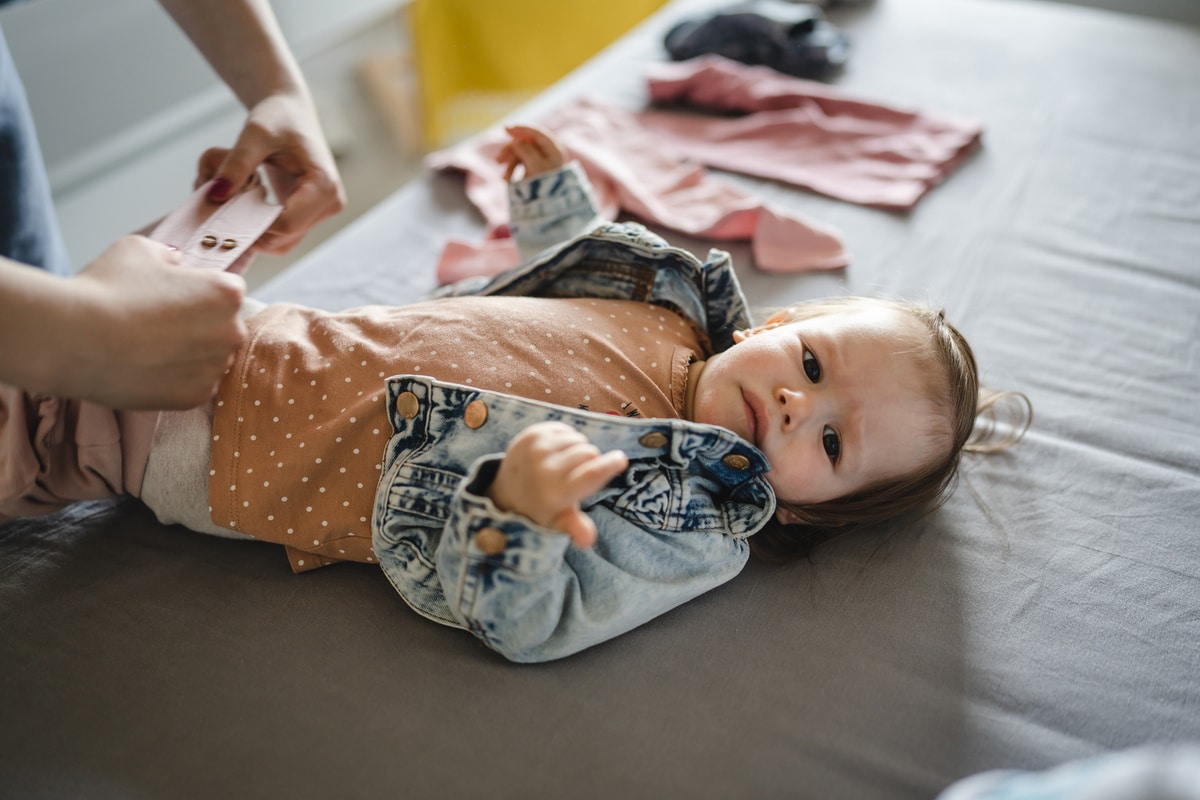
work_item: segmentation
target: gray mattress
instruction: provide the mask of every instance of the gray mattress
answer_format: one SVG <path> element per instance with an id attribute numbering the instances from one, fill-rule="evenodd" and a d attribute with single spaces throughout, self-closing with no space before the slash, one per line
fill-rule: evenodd
<path id="1" fill-rule="evenodd" d="M 843 273 L 781 276 L 755 272 L 744 249 L 732 248 L 748 295 L 765 304 L 846 291 L 907 296 L 944 305 L 972 341 L 988 383 L 1027 392 L 1037 412 L 1026 441 L 1006 454 L 968 459 L 957 492 L 945 507 L 915 525 L 836 542 L 807 562 L 780 568 L 753 564 L 735 581 L 619 639 L 554 664 L 511 666 L 464 634 L 417 618 L 372 566 L 343 565 L 296 577 L 274 546 L 216 539 L 160 525 L 134 500 L 94 503 L 0 529 L 0 795 L 7 797 L 712 797 L 930 798 L 961 776 L 996 767 L 1038 767 L 1142 743 L 1200 741 L 1200 103 L 1200 30 L 1065 6 L 1008 0 L 883 0 L 832 17 L 852 34 L 857 48 L 838 84 L 871 98 L 976 116 L 986 125 L 982 147 L 908 215 L 858 207 L 780 185 L 747 180 L 775 202 L 841 227 L 856 257 Z M 258 293 L 261 298 L 330 307 L 415 300 L 433 287 L 433 264 L 446 236 L 480 237 L 483 227 L 454 176 L 426 176 L 408 186 Z M 641 67 L 663 57 L 658 43 L 670 20 L 705 4 L 677 2 L 534 102 L 524 120 L 582 93 L 635 107 L 643 101 Z"/>

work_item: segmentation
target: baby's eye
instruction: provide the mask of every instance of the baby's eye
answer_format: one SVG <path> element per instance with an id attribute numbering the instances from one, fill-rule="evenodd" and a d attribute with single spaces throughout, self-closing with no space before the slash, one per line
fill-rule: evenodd
<path id="1" fill-rule="evenodd" d="M 820 365 L 815 356 L 811 351 L 805 348 L 803 355 L 803 368 L 809 380 L 817 384 L 821 379 L 822 374 Z"/>
<path id="2" fill-rule="evenodd" d="M 829 426 L 824 426 L 822 433 L 822 441 L 824 450 L 833 465 L 836 465 L 840 456 L 841 447 L 840 436 L 834 429 Z"/>

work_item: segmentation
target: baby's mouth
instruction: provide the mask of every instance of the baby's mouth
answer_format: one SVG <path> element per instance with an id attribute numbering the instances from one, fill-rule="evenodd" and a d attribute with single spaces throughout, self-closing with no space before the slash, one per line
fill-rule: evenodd
<path id="1" fill-rule="evenodd" d="M 748 434 L 747 437 L 757 448 L 759 445 L 759 419 L 757 411 L 750 397 L 743 392 L 742 396 L 744 404 L 744 412 L 746 417 Z"/>

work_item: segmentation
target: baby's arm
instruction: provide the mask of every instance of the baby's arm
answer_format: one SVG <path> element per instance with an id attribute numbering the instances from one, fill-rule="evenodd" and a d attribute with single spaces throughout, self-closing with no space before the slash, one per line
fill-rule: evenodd
<path id="1" fill-rule="evenodd" d="M 505 166 L 505 176 L 509 181 L 510 230 L 520 252 L 522 262 L 527 263 L 544 250 L 592 230 L 606 221 L 600 216 L 594 192 L 586 173 L 577 161 L 566 161 L 566 149 L 547 132 L 531 126 L 509 126 L 506 131 L 510 137 L 495 159 Z"/>
<path id="2" fill-rule="evenodd" d="M 603 453 L 574 428 L 560 422 L 545 422 L 530 426 L 514 438 L 507 449 L 488 494 L 499 509 L 523 515 L 540 526 L 561 531 L 570 536 L 575 545 L 588 548 L 596 541 L 596 525 L 581 509 L 581 502 L 598 491 L 629 466 L 625 454 L 618 450 Z"/>
<path id="3" fill-rule="evenodd" d="M 603 467 L 592 478 L 573 481 L 554 472 L 579 472 L 545 454 L 536 474 L 512 472 L 522 489 L 533 489 L 547 506 L 540 513 L 564 525 L 554 492 L 572 493 L 574 502 L 561 501 L 559 507 L 575 510 L 582 496 L 590 531 L 597 531 L 595 547 L 578 547 L 568 535 L 560 535 L 522 513 L 500 510 L 492 496 L 501 469 L 514 469 L 522 457 L 515 446 L 511 455 L 479 458 L 456 491 L 435 552 L 436 578 L 447 616 L 505 657 L 521 663 L 561 658 L 622 634 L 734 578 L 749 558 L 747 540 L 710 525 L 700 529 L 682 525 L 655 502 L 630 508 L 628 492 L 650 491 L 658 501 L 663 481 L 650 476 L 659 470 L 646 463 L 620 468 L 622 485 L 602 487 L 593 494 L 586 484 L 603 485 Z M 388 575 L 415 595 L 429 591 L 429 586 L 393 554 L 408 551 L 412 528 L 398 520 L 388 521 L 375 537 L 376 551 Z M 564 426 L 539 425 L 529 428 L 531 441 L 556 438 Z M 561 452 L 570 452 L 574 446 L 564 433 Z M 625 462 L 625 457 L 607 454 L 595 458 Z M 642 469 L 628 487 L 625 474 Z M 574 427 L 565 427 L 574 437 L 582 437 Z"/>

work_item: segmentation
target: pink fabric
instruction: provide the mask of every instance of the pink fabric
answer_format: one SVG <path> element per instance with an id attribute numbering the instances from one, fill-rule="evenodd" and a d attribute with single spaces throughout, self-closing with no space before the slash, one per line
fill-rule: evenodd
<path id="1" fill-rule="evenodd" d="M 749 66 L 720 57 L 710 56 L 684 62 L 655 64 L 647 71 L 651 101 L 721 112 L 739 112 L 745 116 L 717 117 L 650 110 L 635 115 L 640 128 L 674 151 L 711 167 L 783 181 L 851 202 L 902 210 L 909 209 L 948 173 L 979 140 L 983 129 L 977 121 L 942 113 L 915 112 L 858 99 L 825 84 L 790 77 L 764 67 Z"/>
<path id="2" fill-rule="evenodd" d="M 634 113 L 584 100 L 556 110 L 538 123 L 556 135 L 571 156 L 580 161 L 594 186 L 601 217 L 613 220 L 622 209 L 653 225 L 720 241 L 750 240 L 758 267 L 770 271 L 794 271 L 843 268 L 849 261 L 848 253 L 837 231 L 783 210 L 766 206 L 760 199 L 662 147 L 660 142 L 639 128 Z M 461 170 L 467 174 L 466 192 L 489 226 L 489 239 L 497 240 L 508 220 L 507 188 L 501 167 L 493 159 L 508 137 L 502 131 L 492 130 L 429 157 L 430 167 L 441 170 Z M 443 254 L 438 267 L 438 281 L 443 283 L 469 275 L 491 274 L 516 263 L 515 248 L 491 242 L 481 247 L 455 240 Z"/>
<path id="3" fill-rule="evenodd" d="M 443 285 L 474 277 L 489 277 L 520 263 L 520 254 L 514 241 L 508 237 L 489 239 L 477 244 L 457 239 L 449 240 L 443 250 L 437 266 L 436 277 L 438 284 Z"/>
<path id="4" fill-rule="evenodd" d="M 84 401 L 34 395 L 0 383 L 0 521 L 27 516 L 41 515 L 78 501 L 104 498 L 123 493 L 139 494 L 159 412 L 142 411 L 115 411 Z"/>
<path id="5" fill-rule="evenodd" d="M 207 200 L 207 194 L 212 185 L 211 181 L 196 189 L 183 204 L 157 223 L 148 238 L 177 247 L 188 267 L 224 270 L 241 275 L 250 264 L 254 255 L 250 248 L 282 212 L 282 206 L 268 201 L 267 188 L 256 178 L 247 188 L 219 205 Z M 270 169 L 272 184 L 276 184 L 274 168 Z"/>
<path id="6" fill-rule="evenodd" d="M 982 126 L 972 120 L 941 113 L 915 112 L 855 98 L 833 87 L 713 56 L 651 66 L 648 79 L 652 101 L 741 115 L 733 117 L 655 110 L 633 112 L 582 100 L 561 108 L 540 121 L 584 167 L 595 188 L 601 216 L 614 220 L 621 209 L 651 224 L 718 241 L 750 240 L 757 266 L 767 271 L 789 272 L 844 267 L 850 258 L 838 232 L 793 213 L 765 205 L 760 199 L 707 172 L 703 165 L 788 182 L 843 200 L 906 211 L 945 176 L 979 140 Z M 489 225 L 489 241 L 481 245 L 455 240 L 445 250 L 438 266 L 438 280 L 443 283 L 475 275 L 490 275 L 519 262 L 517 249 L 503 239 L 508 211 L 507 188 L 494 157 L 507 138 L 496 129 L 429 157 L 434 169 L 466 171 L 466 193 Z"/>

